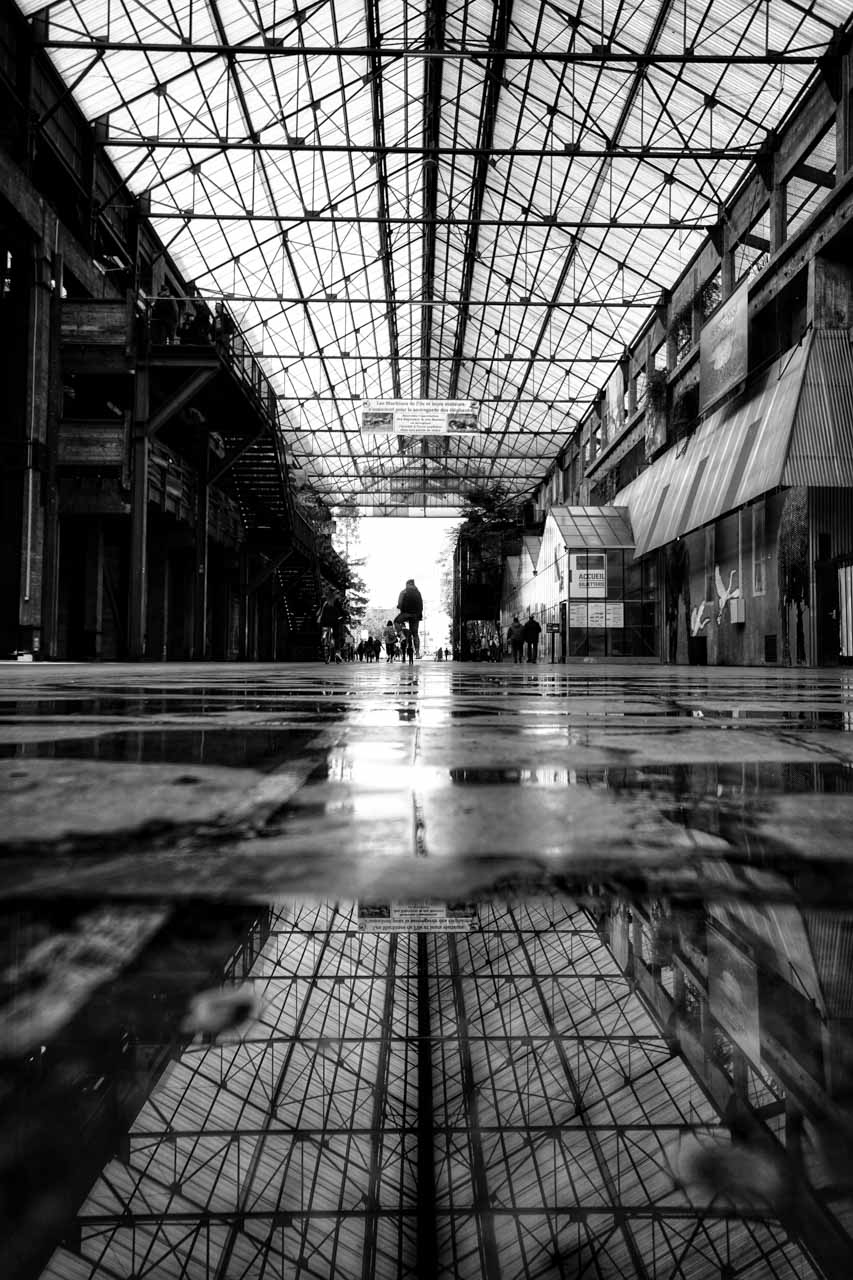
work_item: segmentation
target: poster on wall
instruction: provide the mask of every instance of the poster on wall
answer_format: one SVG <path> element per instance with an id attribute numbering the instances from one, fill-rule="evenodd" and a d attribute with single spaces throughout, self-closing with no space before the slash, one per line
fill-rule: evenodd
<path id="1" fill-rule="evenodd" d="M 424 932 L 457 933 L 469 932 L 476 927 L 478 918 L 476 905 L 472 903 L 438 903 L 431 900 L 416 900 L 405 902 L 386 901 L 382 902 L 357 902 L 357 926 L 359 931 L 373 933 L 417 933 Z"/>
<path id="2" fill-rule="evenodd" d="M 478 431 L 478 404 L 472 400 L 424 400 L 376 399 L 362 401 L 359 406 L 361 430 L 375 434 L 391 434 L 420 436 L 439 435 L 464 435 Z"/>
<path id="3" fill-rule="evenodd" d="M 569 595 L 590 598 L 604 598 L 606 594 L 607 562 L 605 553 L 585 553 L 570 553 Z"/>
<path id="4" fill-rule="evenodd" d="M 599 628 L 616 629 L 624 629 L 624 602 L 618 601 L 602 601 L 600 602 L 572 602 L 569 606 L 569 627 L 575 629 Z"/>
<path id="5" fill-rule="evenodd" d="M 708 952 L 708 987 L 710 1012 L 724 1030 L 754 1064 L 760 1063 L 759 1013 L 757 968 L 753 961 L 743 954 L 717 929 L 709 927 L 707 932 Z"/>
<path id="6" fill-rule="evenodd" d="M 651 460 L 665 447 L 667 440 L 667 416 L 665 404 L 647 397 L 645 419 L 645 456 L 647 460 Z"/>
<path id="7" fill-rule="evenodd" d="M 603 443 L 608 444 L 616 439 L 621 432 L 625 419 L 625 380 L 622 365 L 617 365 L 606 383 L 602 409 L 602 429 Z"/>
<path id="8" fill-rule="evenodd" d="M 733 294 L 720 305 L 702 328 L 700 343 L 700 413 L 747 376 L 748 319 L 748 289 L 745 282 Z"/>

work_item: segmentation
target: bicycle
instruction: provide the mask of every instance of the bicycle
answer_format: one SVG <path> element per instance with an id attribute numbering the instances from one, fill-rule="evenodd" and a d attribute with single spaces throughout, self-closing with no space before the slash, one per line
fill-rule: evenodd
<path id="1" fill-rule="evenodd" d="M 403 663 L 408 655 L 409 664 L 413 666 L 415 649 L 413 636 L 408 621 L 403 621 L 398 626 L 398 633 L 400 641 L 400 658 Z"/>
<path id="2" fill-rule="evenodd" d="M 321 628 L 321 652 L 325 663 L 333 663 L 337 661 L 337 650 L 333 626 L 326 625 Z"/>

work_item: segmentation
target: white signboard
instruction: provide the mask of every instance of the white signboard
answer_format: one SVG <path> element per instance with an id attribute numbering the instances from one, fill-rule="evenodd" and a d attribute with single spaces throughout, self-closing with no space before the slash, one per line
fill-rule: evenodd
<path id="1" fill-rule="evenodd" d="M 437 435 L 465 435 L 478 431 L 478 406 L 474 400 L 411 400 L 389 399 L 362 401 L 360 407 L 361 430 L 376 434 L 392 434 L 422 436 Z"/>
<path id="2" fill-rule="evenodd" d="M 475 928 L 478 919 L 476 905 L 469 903 L 449 904 L 426 901 L 358 903 L 358 930 L 373 933 L 436 932 L 445 933 L 468 932 Z"/>
<path id="3" fill-rule="evenodd" d="M 748 370 L 748 289 L 745 283 L 719 307 L 703 326 L 700 345 L 700 411 L 719 399 L 723 394 L 745 378 Z"/>
<path id="4" fill-rule="evenodd" d="M 624 628 L 624 601 L 595 601 L 588 604 L 584 602 L 569 602 L 569 628 L 601 628 L 620 629 Z"/>
<path id="5" fill-rule="evenodd" d="M 570 553 L 570 571 L 569 594 L 572 596 L 604 599 L 606 595 L 607 572 L 606 553 Z"/>

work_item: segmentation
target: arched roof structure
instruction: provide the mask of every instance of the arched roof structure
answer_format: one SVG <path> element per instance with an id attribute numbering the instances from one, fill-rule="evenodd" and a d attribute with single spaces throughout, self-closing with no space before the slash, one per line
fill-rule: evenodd
<path id="1" fill-rule="evenodd" d="M 850 8 L 840 0 L 570 0 L 470 0 L 457 6 L 442 0 L 318 0 L 300 5 L 265 0 L 19 0 L 131 190 L 141 195 L 168 250 L 205 297 L 226 297 L 274 381 L 291 456 L 326 502 L 367 504 L 377 510 L 454 505 L 466 488 L 499 485 L 520 496 L 529 490 L 603 384 L 650 308 L 689 262 L 764 144 L 819 65 Z M 374 398 L 474 400 L 478 429 L 433 437 L 363 431 L 359 403 Z"/>

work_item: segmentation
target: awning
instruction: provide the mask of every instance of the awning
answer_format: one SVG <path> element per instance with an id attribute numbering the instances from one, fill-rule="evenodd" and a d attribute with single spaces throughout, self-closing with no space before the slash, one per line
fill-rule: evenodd
<path id="1" fill-rule="evenodd" d="M 775 361 L 746 391 L 711 414 L 691 437 L 673 447 L 617 495 L 618 502 L 627 506 L 635 536 L 637 557 L 666 544 L 781 485 L 836 485 L 852 483 L 841 474 L 853 475 L 849 437 L 853 436 L 853 414 L 843 407 L 844 398 L 853 396 L 853 363 L 847 331 L 812 332 L 804 342 Z M 826 367 L 834 369 L 834 391 L 826 390 Z M 846 461 L 835 464 L 839 452 L 848 454 Z"/>
<path id="2" fill-rule="evenodd" d="M 549 514 L 555 521 L 565 545 L 570 551 L 580 548 L 588 548 L 594 550 L 619 549 L 634 549 L 635 541 L 627 507 L 573 507 L 556 505 L 550 509 Z"/>
<path id="3" fill-rule="evenodd" d="M 853 487 L 853 336 L 853 331 L 845 329 L 817 330 L 813 335 L 782 481 L 783 484 L 819 487 Z"/>

